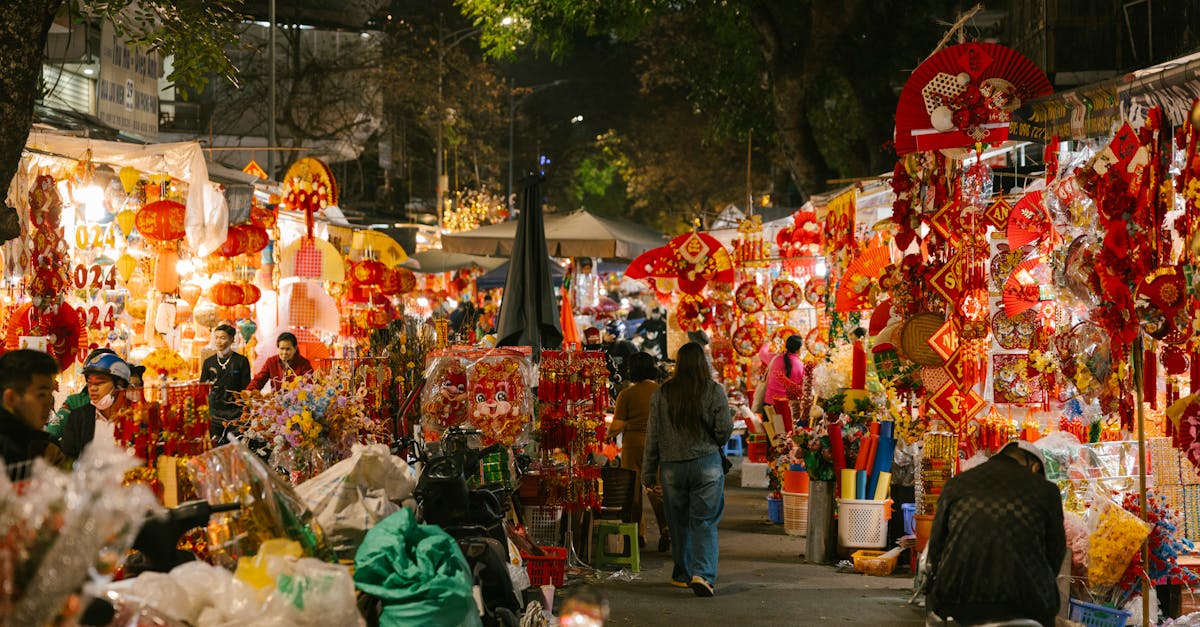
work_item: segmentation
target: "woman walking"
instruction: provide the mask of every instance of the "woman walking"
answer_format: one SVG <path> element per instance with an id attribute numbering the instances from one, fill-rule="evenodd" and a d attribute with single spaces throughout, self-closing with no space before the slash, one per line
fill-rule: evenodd
<path id="1" fill-rule="evenodd" d="M 618 394 L 613 422 L 608 432 L 611 437 L 622 434 L 621 468 L 634 470 L 640 474 L 643 462 L 651 399 L 660 386 L 655 380 L 658 374 L 657 362 L 649 353 L 639 352 L 632 355 L 629 362 L 629 374 L 633 385 Z M 670 545 L 669 526 L 666 522 L 661 488 L 646 490 L 653 510 L 659 532 L 658 547 L 659 552 L 667 551 Z M 646 529 L 642 498 L 639 493 L 633 504 L 633 519 L 639 523 L 640 543 L 644 547 Z M 642 485 L 639 478 L 637 485 Z"/>
<path id="2" fill-rule="evenodd" d="M 714 594 L 719 552 L 717 530 L 724 506 L 724 472 L 720 450 L 732 433 L 731 415 L 725 391 L 713 380 L 702 345 L 691 341 L 679 349 L 676 361 L 676 371 L 651 398 L 649 424 L 642 467 L 642 482 L 647 488 L 656 486 L 660 466 L 667 520 L 671 530 L 674 567 L 671 585 L 691 588 L 697 596 L 710 597 Z"/>

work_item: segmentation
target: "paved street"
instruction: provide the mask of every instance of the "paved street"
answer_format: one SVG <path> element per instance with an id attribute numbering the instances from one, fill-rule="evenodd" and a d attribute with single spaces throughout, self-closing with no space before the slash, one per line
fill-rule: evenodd
<path id="1" fill-rule="evenodd" d="M 736 465 L 728 477 L 726 512 L 720 527 L 720 567 L 715 599 L 696 598 L 690 590 L 674 588 L 667 584 L 671 570 L 669 555 L 656 552 L 657 529 L 648 530 L 649 546 L 641 553 L 642 571 L 635 582 L 606 581 L 595 585 L 608 599 L 612 610 L 609 624 L 642 626 L 742 624 L 749 625 L 803 625 L 848 624 L 888 626 L 923 626 L 923 612 L 906 604 L 911 589 L 912 577 L 907 573 L 885 577 L 838 573 L 835 567 L 811 565 L 804 562 L 805 538 L 786 536 L 782 526 L 767 522 L 765 489 L 741 489 L 740 462 Z"/>

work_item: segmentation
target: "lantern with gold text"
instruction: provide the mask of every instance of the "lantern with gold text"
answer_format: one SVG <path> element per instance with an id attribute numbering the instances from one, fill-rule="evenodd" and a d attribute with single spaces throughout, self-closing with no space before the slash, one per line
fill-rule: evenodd
<path id="1" fill-rule="evenodd" d="M 381 262 L 374 260 L 368 259 L 353 263 L 350 268 L 350 278 L 354 283 L 364 286 L 379 286 L 382 282 L 387 269 Z"/>
<path id="2" fill-rule="evenodd" d="M 164 243 L 177 241 L 185 237 L 186 207 L 180 203 L 168 200 L 161 200 L 144 205 L 137 213 L 135 219 L 135 225 L 143 237 L 158 242 Z"/>

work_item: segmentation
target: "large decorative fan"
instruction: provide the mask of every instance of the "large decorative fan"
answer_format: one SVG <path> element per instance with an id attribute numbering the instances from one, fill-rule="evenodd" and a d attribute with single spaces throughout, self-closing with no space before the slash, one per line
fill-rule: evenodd
<path id="1" fill-rule="evenodd" d="M 283 180 L 284 203 L 293 210 L 318 213 L 328 206 L 338 204 L 338 188 L 332 172 L 326 164 L 316 158 L 306 157 L 298 160 L 290 166 Z"/>
<path id="2" fill-rule="evenodd" d="M 20 338 L 24 336 L 37 336 L 50 338 L 45 347 L 46 351 L 56 358 L 62 369 L 66 369 L 88 350 L 88 334 L 84 319 L 78 310 L 67 304 L 60 304 L 55 312 L 42 312 L 29 303 L 24 303 L 12 311 L 5 324 L 5 335 L 4 350 L 9 351 L 20 349 Z"/>
<path id="3" fill-rule="evenodd" d="M 874 306 L 871 289 L 890 262 L 889 249 L 883 245 L 874 245 L 862 252 L 851 262 L 838 285 L 835 295 L 835 310 L 839 312 L 849 312 L 869 309 Z"/>
<path id="4" fill-rule="evenodd" d="M 1057 234 L 1051 222 L 1051 218 L 1043 203 L 1043 192 L 1039 190 L 1025 194 L 1019 202 L 1015 205 L 1008 218 L 1007 233 L 1010 248 L 1015 249 L 1035 241 L 1056 238 Z"/>
<path id="5" fill-rule="evenodd" d="M 671 268 L 669 252 L 666 247 L 658 247 L 649 250 L 638 256 L 630 262 L 625 273 L 625 277 L 637 280 L 652 280 L 658 277 L 665 277 L 671 272 Z"/>
<path id="6" fill-rule="evenodd" d="M 1034 257 L 1024 261 L 1017 266 L 1005 284 L 1002 290 L 1002 300 L 1005 313 L 1009 318 L 1014 318 L 1026 311 L 1036 306 L 1043 300 L 1049 300 L 1049 295 L 1044 293 L 1043 286 L 1051 286 L 1052 271 L 1046 264 L 1042 263 L 1041 257 Z"/>
<path id="7" fill-rule="evenodd" d="M 1019 108 L 1023 100 L 1050 94 L 1053 89 L 1045 74 L 1032 61 L 1010 48 L 998 44 L 973 42 L 948 47 L 934 54 L 914 70 L 901 92 L 896 111 L 895 147 L 898 154 L 974 145 L 979 142 L 997 144 L 1006 140 L 1012 112 Z"/>
<path id="8" fill-rule="evenodd" d="M 732 284 L 735 277 L 732 260 L 724 246 L 714 237 L 706 233 L 694 232 L 673 238 L 667 245 L 675 265 L 675 275 L 678 279 L 680 289 L 687 294 L 699 295 L 709 281 L 720 283 Z"/>

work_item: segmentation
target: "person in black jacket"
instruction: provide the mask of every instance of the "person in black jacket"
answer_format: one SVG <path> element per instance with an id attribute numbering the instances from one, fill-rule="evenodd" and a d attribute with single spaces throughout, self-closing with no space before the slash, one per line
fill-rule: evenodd
<path id="1" fill-rule="evenodd" d="M 1030 442 L 1011 442 L 986 462 L 951 479 L 940 494 L 929 542 L 927 559 L 930 569 L 927 600 L 929 609 L 943 620 L 951 618 L 963 625 L 1018 619 L 1031 619 L 1053 627 L 1060 605 L 1056 576 L 1067 552 L 1061 498 L 1057 487 L 1045 478 L 1043 455 Z"/>
<path id="2" fill-rule="evenodd" d="M 24 469 L 17 465 L 42 457 L 52 464 L 60 465 L 66 460 L 50 434 L 43 430 L 52 412 L 59 368 L 56 360 L 45 352 L 23 349 L 9 352 L 0 357 L 0 457 L 9 468 L 10 479 L 24 479 Z"/>
<path id="3" fill-rule="evenodd" d="M 61 444 L 62 452 L 73 461 L 78 459 L 85 447 L 95 439 L 100 438 L 116 443 L 115 426 L 111 419 L 130 403 L 125 391 L 128 387 L 132 372 L 129 364 L 114 354 L 101 354 L 86 363 L 83 369 L 90 403 L 71 411 L 64 423 Z"/>
<path id="4" fill-rule="evenodd" d="M 214 329 L 213 337 L 217 353 L 207 358 L 202 364 L 200 382 L 213 382 L 209 395 L 210 433 L 218 444 L 242 414 L 242 407 L 235 402 L 235 395 L 246 389 L 251 379 L 251 366 L 247 358 L 231 349 L 237 331 L 231 325 L 221 324 Z"/>

